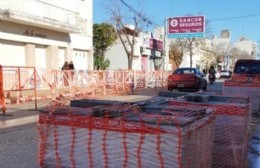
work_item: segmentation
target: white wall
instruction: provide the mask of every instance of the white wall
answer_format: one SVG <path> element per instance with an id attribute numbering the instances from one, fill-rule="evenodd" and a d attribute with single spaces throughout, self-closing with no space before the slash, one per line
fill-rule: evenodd
<path id="1" fill-rule="evenodd" d="M 0 63 L 3 66 L 24 66 L 25 64 L 25 45 L 22 43 L 17 42 L 13 42 L 1 40 L 0 43 Z"/>
<path id="2" fill-rule="evenodd" d="M 0 3 L 0 9 L 7 8 L 17 11 L 16 15 L 18 15 L 22 12 L 24 18 L 20 20 L 10 20 L 8 21 L 0 20 L 0 38 L 10 42 L 19 43 L 25 46 L 28 44 L 37 45 L 42 45 L 46 47 L 53 46 L 66 49 L 64 51 L 49 53 L 55 51 L 52 50 L 44 54 L 42 50 L 35 48 L 36 61 L 37 65 L 42 68 L 46 67 L 45 63 L 36 55 L 45 55 L 47 60 L 52 59 L 52 54 L 60 57 L 51 61 L 59 61 L 56 68 L 59 68 L 64 61 L 73 57 L 73 50 L 77 51 L 79 50 L 85 53 L 86 57 L 86 61 L 83 60 L 79 61 L 82 65 L 78 65 L 82 68 L 88 67 L 93 70 L 93 45 L 92 41 L 93 7 L 92 0 L 40 0 L 42 1 L 34 0 L 2 0 Z M 29 18 L 32 14 L 39 16 L 39 19 L 51 14 L 52 19 L 66 22 L 71 20 L 71 15 L 79 17 L 82 24 L 75 24 L 84 31 L 77 33 L 78 34 L 65 32 L 63 30 L 59 31 L 59 29 L 51 29 L 58 25 L 51 23 L 51 19 L 48 27 L 40 26 L 41 22 L 35 19 L 37 23 L 24 19 L 28 17 Z M 7 50 L 8 48 L 0 44 L 1 55 L 20 55 L 22 56 L 16 59 L 19 62 L 12 62 L 12 65 L 21 65 L 26 66 L 25 59 L 19 60 L 23 57 L 27 57 L 21 54 L 21 46 L 14 44 L 16 48 Z M 4 57 L 0 57 L 0 62 L 4 62 Z M 34 32 L 31 34 L 26 34 L 25 31 Z M 42 36 L 42 37 L 35 36 L 36 33 Z M 31 53 L 30 57 L 35 55 Z M 86 63 L 92 64 L 86 66 Z M 12 51 L 13 54 L 9 53 Z"/>
<path id="3" fill-rule="evenodd" d="M 128 64 L 127 55 L 119 38 L 118 38 L 115 44 L 109 48 L 108 49 L 105 55 L 105 58 L 110 60 L 110 65 L 108 69 L 112 70 L 117 69 L 128 69 Z"/>
<path id="4" fill-rule="evenodd" d="M 252 50 L 253 52 L 254 43 L 253 41 L 249 41 L 245 40 L 247 41 L 240 41 L 234 42 L 233 46 L 234 44 L 234 48 L 235 47 L 239 49 L 239 51 L 240 51 L 244 52 L 243 51 L 250 55 L 251 55 Z"/>
<path id="5" fill-rule="evenodd" d="M 183 61 L 181 63 L 179 67 L 190 67 L 190 55 L 186 54 L 183 56 Z M 193 62 L 192 67 L 196 68 L 197 64 L 198 65 L 200 64 L 196 63 L 200 61 L 200 56 L 195 54 L 192 56 L 192 64 Z"/>

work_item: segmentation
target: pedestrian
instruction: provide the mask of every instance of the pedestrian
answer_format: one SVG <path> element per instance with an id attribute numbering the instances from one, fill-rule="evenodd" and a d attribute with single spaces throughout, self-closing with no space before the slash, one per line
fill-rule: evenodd
<path id="1" fill-rule="evenodd" d="M 208 74 L 207 73 L 206 69 L 203 69 L 203 70 L 204 75 Z"/>
<path id="2" fill-rule="evenodd" d="M 208 69 L 209 74 L 216 74 L 216 71 L 213 65 L 211 65 L 209 71 Z"/>
<path id="3" fill-rule="evenodd" d="M 74 74 L 74 66 L 73 61 L 70 61 L 68 65 L 69 67 L 69 71 L 70 69 L 69 73 L 71 74 L 69 74 L 71 82 L 72 80 L 73 82 Z"/>
<path id="4" fill-rule="evenodd" d="M 69 70 L 74 70 L 74 66 L 73 61 L 70 61 L 68 65 L 69 66 Z"/>
<path id="5" fill-rule="evenodd" d="M 68 61 L 65 61 L 63 67 L 62 65 L 62 70 L 69 70 L 69 66 Z"/>
<path id="6" fill-rule="evenodd" d="M 65 61 L 63 67 L 62 65 L 63 74 L 63 78 L 64 86 L 68 86 L 69 85 L 68 80 L 68 74 L 69 66 L 68 61 Z"/>

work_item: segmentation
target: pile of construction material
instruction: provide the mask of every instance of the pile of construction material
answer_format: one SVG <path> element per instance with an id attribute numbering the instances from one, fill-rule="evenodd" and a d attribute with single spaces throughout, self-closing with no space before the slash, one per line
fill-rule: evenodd
<path id="1" fill-rule="evenodd" d="M 249 97 L 250 101 L 251 109 L 252 112 L 260 115 L 260 81 L 254 83 L 250 82 L 244 82 L 229 80 L 224 81 L 223 92 L 224 95 L 243 96 Z"/>
<path id="2" fill-rule="evenodd" d="M 201 93 L 186 93 L 162 92 L 158 94 L 169 97 L 173 97 L 174 99 L 165 102 L 165 103 L 157 105 L 153 105 L 151 108 L 155 107 L 163 109 L 163 108 L 171 106 L 180 106 L 187 107 L 185 106 L 193 107 L 195 110 L 199 107 L 209 108 L 215 110 L 214 114 L 215 116 L 214 129 L 213 154 L 213 158 L 212 167 L 246 167 L 246 158 L 248 138 L 248 125 L 250 114 L 250 107 L 249 98 L 243 97 L 220 95 L 209 94 Z"/>
<path id="3" fill-rule="evenodd" d="M 39 125 L 39 163 L 40 167 L 199 167 L 212 168 L 223 167 L 246 167 L 246 153 L 248 137 L 248 124 L 250 113 L 250 109 L 249 98 L 241 97 L 219 95 L 204 93 L 188 93 L 160 92 L 158 97 L 154 97 L 148 100 L 128 103 L 126 102 L 86 99 L 80 100 L 72 100 L 70 106 L 58 105 L 51 105 L 43 110 L 40 114 Z"/>
<path id="4" fill-rule="evenodd" d="M 201 167 L 207 168 L 212 166 L 212 151 L 214 116 L 214 110 L 207 108 L 199 107 L 195 109 L 191 107 L 173 106 L 154 111 L 147 106 L 161 104 L 166 101 L 166 98 L 156 98 L 150 100 L 133 103 L 109 104 L 110 103 L 101 105 L 93 106 L 87 105 L 78 107 L 58 106 L 51 106 L 41 111 L 39 119 L 39 163 L 40 167 L 156 167 Z M 82 103 L 89 103 L 85 99 Z M 96 104 L 103 104 L 97 101 Z M 92 104 L 96 103 L 91 100 Z"/>

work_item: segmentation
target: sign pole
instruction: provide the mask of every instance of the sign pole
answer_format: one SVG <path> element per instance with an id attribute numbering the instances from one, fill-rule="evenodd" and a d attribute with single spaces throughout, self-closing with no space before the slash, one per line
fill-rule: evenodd
<path id="1" fill-rule="evenodd" d="M 166 43 L 167 39 L 167 18 L 163 21 L 165 22 L 164 25 L 164 33 L 163 37 L 164 35 L 163 42 L 163 55 L 164 53 L 163 58 L 163 70 L 168 70 L 169 61 L 168 60 L 168 65 L 164 65 L 166 64 L 166 57 L 169 57 L 169 50 L 167 50 L 166 45 L 167 47 Z"/>

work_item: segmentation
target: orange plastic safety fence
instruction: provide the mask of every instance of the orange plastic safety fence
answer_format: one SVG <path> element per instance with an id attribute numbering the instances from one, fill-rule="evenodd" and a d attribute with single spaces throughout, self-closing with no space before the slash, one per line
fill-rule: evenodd
<path id="1" fill-rule="evenodd" d="M 260 113 L 260 82 L 249 83 L 247 82 L 228 81 L 225 81 L 223 89 L 223 94 L 225 95 L 242 96 L 246 96 L 250 98 L 251 109 L 252 111 Z"/>
<path id="2" fill-rule="evenodd" d="M 209 168 L 212 162 L 211 152 L 212 153 L 213 128 L 214 116 L 211 110 L 203 108 L 192 109 L 177 106 L 161 110 L 156 113 L 145 111 L 139 106 L 126 104 L 128 105 L 120 105 L 100 106 L 92 108 L 74 108 L 63 106 L 50 106 L 40 113 L 39 122 L 40 145 L 39 152 L 39 166 L 44 167 L 131 167 L 202 167 Z"/>
<path id="3" fill-rule="evenodd" d="M 37 110 L 37 103 L 38 99 L 36 90 L 37 88 L 40 84 L 38 80 L 38 77 L 34 67 L 30 67 L 8 66 L 3 66 L 1 71 L 2 73 L 2 81 L 3 91 L 2 95 L 4 96 L 4 103 L 3 103 L 7 109 L 9 108 L 16 109 L 14 108 L 25 109 L 32 109 Z"/>
<path id="4" fill-rule="evenodd" d="M 0 102 L 2 110 L 2 115 L 5 115 L 6 108 L 5 101 L 4 93 L 3 82 L 3 70 L 1 64 L 0 67 Z"/>
<path id="5" fill-rule="evenodd" d="M 216 118 L 214 126 L 214 137 L 212 154 L 213 154 L 212 168 L 225 167 L 246 167 L 246 153 L 248 138 L 248 123 L 250 111 L 248 98 L 229 97 L 217 96 L 212 96 L 215 97 L 214 101 L 202 102 L 193 102 L 182 99 L 169 101 L 169 105 L 176 106 L 191 107 L 196 108 L 200 107 L 209 108 L 215 109 L 215 114 Z"/>
<path id="6" fill-rule="evenodd" d="M 164 71 L 155 71 L 147 72 L 141 71 L 123 70 L 89 71 L 82 71 L 84 70 L 76 71 L 64 71 L 58 70 L 46 71 L 42 71 L 38 70 L 38 72 L 42 82 L 41 88 L 43 89 L 49 86 L 51 93 L 52 97 L 56 97 L 61 94 L 68 97 L 75 98 L 81 98 L 93 96 L 97 95 L 116 94 L 126 94 L 131 93 L 131 89 L 136 89 L 160 87 L 165 87 L 167 83 L 168 72 Z"/>

